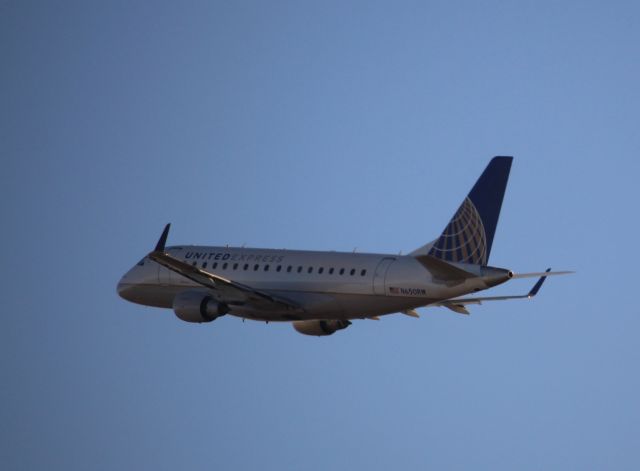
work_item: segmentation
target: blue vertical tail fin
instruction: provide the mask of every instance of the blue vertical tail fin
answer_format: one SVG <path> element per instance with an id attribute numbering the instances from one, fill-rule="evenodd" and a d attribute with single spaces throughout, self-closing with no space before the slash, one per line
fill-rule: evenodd
<path id="1" fill-rule="evenodd" d="M 507 183 L 513 157 L 494 157 L 490 162 L 441 235 L 430 248 L 428 254 L 439 259 L 449 262 L 469 263 L 479 265 L 487 265 Z"/>

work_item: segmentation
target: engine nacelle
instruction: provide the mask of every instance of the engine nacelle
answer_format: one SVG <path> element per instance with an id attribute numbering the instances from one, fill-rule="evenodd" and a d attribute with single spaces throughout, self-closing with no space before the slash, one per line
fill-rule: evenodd
<path id="1" fill-rule="evenodd" d="M 174 299 L 173 304 L 173 309 L 177 317 L 183 321 L 197 323 L 210 322 L 221 316 L 229 312 L 229 307 L 225 304 L 219 303 L 210 296 L 204 293 L 196 291 L 187 291 L 179 293 Z"/>
<path id="2" fill-rule="evenodd" d="M 293 326 L 295 330 L 302 334 L 316 336 L 326 336 L 334 333 L 351 325 L 351 322 L 347 320 L 305 320 L 303 321 L 294 321 Z"/>

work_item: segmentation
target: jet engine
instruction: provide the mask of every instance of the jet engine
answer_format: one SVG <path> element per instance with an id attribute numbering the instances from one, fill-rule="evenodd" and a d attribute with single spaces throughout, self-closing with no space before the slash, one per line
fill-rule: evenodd
<path id="1" fill-rule="evenodd" d="M 202 292 L 194 291 L 186 291 L 178 294 L 173 301 L 173 309 L 177 317 L 183 321 L 197 323 L 210 322 L 224 315 L 229 312 L 229 308 L 226 304 L 217 302 L 214 298 Z"/>
<path id="2" fill-rule="evenodd" d="M 339 330 L 344 329 L 352 323 L 347 320 L 305 320 L 303 321 L 294 321 L 293 326 L 295 330 L 302 334 L 316 336 L 325 336 L 330 335 Z"/>

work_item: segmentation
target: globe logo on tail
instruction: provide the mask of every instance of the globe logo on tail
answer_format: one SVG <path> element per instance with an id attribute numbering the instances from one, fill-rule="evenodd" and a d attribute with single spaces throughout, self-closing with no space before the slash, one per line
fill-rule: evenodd
<path id="1" fill-rule="evenodd" d="M 434 244 L 429 252 L 431 256 L 450 262 L 467 263 L 481 265 L 487 265 L 487 251 L 486 234 L 482 220 L 473 202 L 467 197 L 464 201 L 439 238 Z"/>

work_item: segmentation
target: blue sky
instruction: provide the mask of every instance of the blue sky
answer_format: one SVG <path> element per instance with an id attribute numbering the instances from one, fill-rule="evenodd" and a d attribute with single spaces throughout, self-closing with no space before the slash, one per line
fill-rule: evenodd
<path id="1" fill-rule="evenodd" d="M 0 6 L 0 120 L 3 295 L 1 328 L 0 459 L 7 469 L 332 469 L 638 469 L 640 426 L 636 281 L 636 236 L 640 101 L 640 10 L 636 2 L 107 2 L 4 2 Z M 578 274 L 548 280 L 536 301 L 485 304 L 466 317 L 439 309 L 424 309 L 420 320 L 397 316 L 357 323 L 332 337 L 301 337 L 286 324 L 263 324 L 226 317 L 206 326 L 182 323 L 169 311 L 131 305 L 118 298 L 114 288 L 121 274 L 152 248 L 166 221 L 174 223 L 169 242 L 304 249 L 405 253 L 437 236 L 493 155 L 516 156 L 490 263 L 520 271 L 573 268 Z M 517 280 L 493 292 L 525 293 L 533 281 Z"/>

